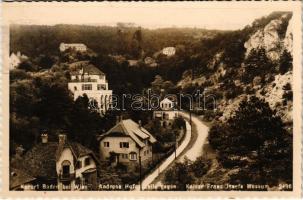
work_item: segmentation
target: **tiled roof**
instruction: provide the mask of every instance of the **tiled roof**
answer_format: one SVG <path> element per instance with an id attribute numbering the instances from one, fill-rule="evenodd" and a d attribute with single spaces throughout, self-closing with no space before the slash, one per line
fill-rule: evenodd
<path id="1" fill-rule="evenodd" d="M 140 127 L 137 123 L 130 119 L 126 119 L 121 121 L 106 133 L 105 134 L 100 136 L 99 139 L 100 140 L 101 140 L 106 137 L 115 137 L 111 135 L 118 132 L 125 136 L 128 136 L 132 138 L 136 143 L 138 145 L 141 147 L 145 147 L 145 142 L 144 144 L 143 140 L 148 138 L 149 142 L 154 143 L 156 142 L 156 140 L 147 130 L 142 127 Z"/>
<path id="2" fill-rule="evenodd" d="M 10 171 L 10 177 L 9 184 L 9 188 L 12 189 L 19 187 L 21 187 L 20 186 L 35 180 L 35 178 L 31 176 L 24 171 L 19 169 L 13 168 L 11 168 Z"/>
<path id="3" fill-rule="evenodd" d="M 60 145 L 56 142 L 50 142 L 46 143 L 41 143 L 36 145 L 23 156 L 23 162 L 19 165 L 27 172 L 34 177 L 57 178 L 56 166 L 56 162 L 61 154 L 62 150 L 67 147 L 71 149 L 73 153 L 76 158 L 87 155 L 92 155 L 95 160 L 98 161 L 96 157 L 93 152 L 89 149 L 78 143 L 74 142 L 65 142 L 64 146 Z"/>
<path id="4" fill-rule="evenodd" d="M 69 72 L 73 75 L 81 75 L 87 73 L 89 75 L 104 75 L 104 73 L 99 69 L 92 64 L 88 64 L 90 63 L 86 61 L 80 61 L 82 62 L 78 62 L 70 64 L 70 68 L 74 68 L 74 71 Z"/>

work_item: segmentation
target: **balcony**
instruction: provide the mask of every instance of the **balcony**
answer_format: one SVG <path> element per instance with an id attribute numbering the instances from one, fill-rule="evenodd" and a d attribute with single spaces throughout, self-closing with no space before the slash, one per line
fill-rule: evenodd
<path id="1" fill-rule="evenodd" d="M 87 78 L 85 79 L 74 79 L 69 82 L 71 82 L 75 83 L 86 82 L 97 82 L 97 79 L 91 79 Z"/>
<path id="2" fill-rule="evenodd" d="M 72 173 L 68 174 L 60 174 L 59 176 L 59 180 L 62 181 L 69 181 L 75 179 L 75 173 Z"/>

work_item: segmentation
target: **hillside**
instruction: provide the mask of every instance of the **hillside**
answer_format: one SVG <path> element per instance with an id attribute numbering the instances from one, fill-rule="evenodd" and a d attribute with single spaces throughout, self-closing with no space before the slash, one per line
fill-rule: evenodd
<path id="1" fill-rule="evenodd" d="M 237 109 L 239 101 L 245 97 L 254 94 L 261 98 L 265 99 L 270 105 L 272 109 L 279 110 L 278 114 L 281 116 L 284 122 L 289 123 L 293 120 L 288 112 L 292 110 L 292 94 L 291 90 L 292 80 L 292 32 L 291 13 L 274 13 L 267 17 L 257 20 L 251 25 L 237 32 L 230 33 L 229 41 L 224 41 L 223 36 L 218 36 L 213 39 L 226 43 L 214 51 L 213 55 L 206 61 L 204 65 L 188 70 L 183 73 L 183 78 L 178 82 L 178 86 L 184 91 L 193 88 L 203 90 L 207 88 L 208 94 L 216 95 L 217 105 L 217 110 L 215 115 L 209 118 L 215 118 L 224 122 L 232 115 L 233 111 Z M 232 47 L 234 51 L 229 51 Z"/>
<path id="2" fill-rule="evenodd" d="M 134 26 L 128 27 L 118 23 L 117 26 L 101 26 L 79 25 L 66 25 L 64 24 L 51 26 L 33 25 L 10 25 L 10 52 L 15 52 L 20 51 L 26 55 L 31 56 L 35 56 L 42 54 L 58 55 L 59 51 L 58 47 L 61 42 L 70 43 L 84 43 L 92 50 L 98 54 L 119 54 L 126 55 L 133 57 L 132 53 L 133 49 L 137 44 L 133 43 L 133 40 L 137 37 L 136 35 L 140 33 L 141 35 L 139 39 L 140 45 L 145 53 L 145 54 L 149 56 L 167 46 L 185 45 L 193 43 L 203 38 L 210 38 L 220 31 L 191 28 L 165 28 L 152 30 Z"/>

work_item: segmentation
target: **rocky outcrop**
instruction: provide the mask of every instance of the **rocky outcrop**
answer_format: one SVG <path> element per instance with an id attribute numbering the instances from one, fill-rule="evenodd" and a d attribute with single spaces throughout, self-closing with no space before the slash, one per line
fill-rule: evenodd
<path id="1" fill-rule="evenodd" d="M 261 49 L 261 48 L 265 49 L 267 57 L 271 60 L 274 61 L 278 61 L 282 53 L 286 48 L 290 53 L 292 50 L 292 44 L 291 23 L 288 25 L 287 30 L 281 30 L 284 28 L 282 24 L 287 23 L 287 15 L 284 15 L 280 17 L 280 18 L 272 20 L 267 24 L 264 28 L 257 31 L 252 35 L 248 41 L 246 41 L 244 45 L 246 49 L 246 56 L 248 56 L 250 52 L 254 49 Z M 284 38 L 280 38 L 284 35 L 280 33 L 285 31 L 286 33 L 286 37 Z"/>
<path id="2" fill-rule="evenodd" d="M 291 91 L 292 82 L 293 74 L 291 71 L 288 72 L 282 75 L 279 74 L 275 76 L 275 80 L 264 87 L 258 91 L 257 90 L 256 96 L 263 99 L 268 102 L 271 109 L 276 110 L 278 115 L 281 117 L 284 122 L 291 122 L 292 120 L 292 111 L 293 103 L 285 98 L 285 94 Z"/>
<path id="3" fill-rule="evenodd" d="M 293 57 L 293 21 L 291 18 L 290 21 L 289 21 L 286 33 L 284 40 L 284 46 L 286 51 L 288 51 Z"/>

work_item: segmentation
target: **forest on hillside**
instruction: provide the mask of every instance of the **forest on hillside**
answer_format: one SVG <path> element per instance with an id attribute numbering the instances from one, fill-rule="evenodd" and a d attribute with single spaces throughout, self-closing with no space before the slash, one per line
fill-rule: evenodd
<path id="1" fill-rule="evenodd" d="M 184 29 L 176 28 L 157 29 L 153 30 L 137 27 L 126 27 L 120 24 L 115 27 L 72 25 L 41 26 L 35 25 L 11 25 L 10 30 L 10 52 L 21 52 L 29 57 L 16 68 L 10 71 L 10 153 L 14 154 L 15 147 L 22 144 L 27 151 L 36 143 L 42 130 L 48 130 L 51 140 L 62 130 L 68 133 L 70 137 L 86 146 L 96 147 L 95 139 L 98 134 L 103 133 L 114 125 L 116 117 L 122 112 L 112 111 L 102 117 L 89 107 L 87 97 L 83 96 L 74 101 L 67 85 L 70 78 L 71 64 L 78 61 L 88 61 L 104 72 L 114 94 L 121 95 L 127 93 L 140 94 L 151 88 L 155 94 L 176 94 L 185 93 L 192 94 L 198 89 L 216 97 L 217 108 L 213 109 L 209 102 L 206 102 L 206 109 L 191 111 L 210 124 L 209 142 L 216 155 L 211 165 L 216 167 L 215 172 L 225 174 L 228 178 L 224 180 L 214 174 L 209 175 L 210 161 L 178 164 L 168 173 L 168 177 L 183 176 L 185 170 L 190 176 L 179 180 L 179 189 L 183 190 L 188 181 L 197 183 L 205 181 L 205 177 L 227 182 L 238 183 L 249 178 L 255 183 L 268 183 L 274 186 L 283 181 L 288 183 L 292 182 L 292 110 L 293 106 L 292 79 L 292 51 L 287 42 L 293 40 L 289 27 L 292 16 L 291 12 L 276 12 L 256 20 L 242 29 L 233 31 L 224 31 L 189 28 Z M 59 51 L 60 42 L 71 43 L 84 43 L 90 49 L 86 52 Z M 136 120 L 142 120 L 143 125 L 147 125 L 151 118 L 151 114 L 144 111 L 134 111 L 129 109 L 123 114 Z M 165 47 L 176 47 L 176 54 L 170 57 L 156 54 Z M 157 67 L 151 67 L 143 61 L 147 57 L 151 57 L 157 62 Z M 271 36 L 270 44 L 264 42 L 264 35 Z M 138 60 L 137 66 L 131 66 L 128 60 Z M 196 173 L 201 163 L 203 163 L 203 173 Z M 119 56 L 125 59 L 121 62 L 113 56 Z M 256 177 L 252 172 L 257 168 Z M 228 175 L 230 171 L 238 173 Z"/>

